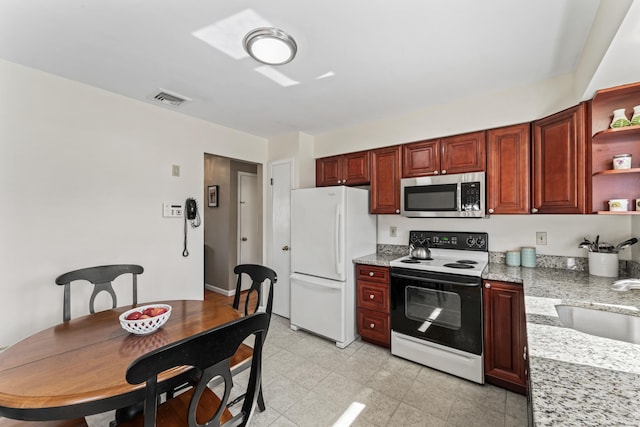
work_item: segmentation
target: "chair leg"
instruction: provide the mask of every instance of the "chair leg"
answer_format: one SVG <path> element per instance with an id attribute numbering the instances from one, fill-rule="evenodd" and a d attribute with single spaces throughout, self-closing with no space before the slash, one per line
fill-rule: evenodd
<path id="1" fill-rule="evenodd" d="M 262 388 L 262 384 L 260 387 L 258 398 L 258 402 L 257 400 L 259 410 L 262 412 L 264 412 L 266 408 L 265 405 L 263 397 Z"/>

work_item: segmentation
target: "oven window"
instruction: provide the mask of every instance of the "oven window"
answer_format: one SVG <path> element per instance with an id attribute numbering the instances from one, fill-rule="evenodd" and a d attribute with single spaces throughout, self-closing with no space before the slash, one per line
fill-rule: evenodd
<path id="1" fill-rule="evenodd" d="M 418 329 L 422 333 L 426 332 L 429 327 L 433 325 L 444 327 L 455 330 L 461 329 L 461 301 L 458 294 L 451 292 L 421 288 L 408 285 L 405 289 L 405 314 L 407 318 L 421 323 Z"/>
<path id="2" fill-rule="evenodd" d="M 457 184 L 443 184 L 439 185 L 407 187 L 405 187 L 405 210 L 414 211 L 457 211 Z"/>

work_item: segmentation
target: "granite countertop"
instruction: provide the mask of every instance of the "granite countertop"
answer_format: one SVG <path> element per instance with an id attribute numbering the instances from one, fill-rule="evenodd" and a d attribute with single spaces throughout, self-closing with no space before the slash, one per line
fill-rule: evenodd
<path id="1" fill-rule="evenodd" d="M 579 306 L 640 316 L 640 291 L 617 292 L 610 289 L 614 279 L 592 276 L 585 272 L 556 269 L 511 267 L 501 264 L 490 264 L 482 275 L 485 280 L 498 280 L 523 283 L 524 287 L 533 416 L 535 426 L 548 426 L 571 425 L 589 426 L 640 425 L 640 403 L 637 398 L 640 394 L 640 345 L 594 336 L 564 327 L 560 324 L 555 305 L 560 304 Z"/>
<path id="2" fill-rule="evenodd" d="M 614 279 L 592 276 L 585 272 L 559 269 L 513 267 L 491 262 L 483 273 L 483 279 L 520 283 L 524 286 L 533 417 L 535 426 L 589 426 L 640 425 L 640 351 L 640 345 L 595 336 L 564 327 L 560 323 L 555 306 L 561 304 L 585 307 L 628 314 L 640 317 L 640 290 L 617 292 L 610 289 Z M 355 259 L 354 263 L 386 266 L 398 256 L 378 253 Z"/>

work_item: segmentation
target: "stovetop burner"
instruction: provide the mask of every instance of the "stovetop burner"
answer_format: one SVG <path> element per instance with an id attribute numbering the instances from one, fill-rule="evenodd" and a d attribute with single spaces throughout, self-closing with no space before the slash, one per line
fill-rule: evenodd
<path id="1" fill-rule="evenodd" d="M 399 262 L 405 263 L 412 264 L 418 264 L 420 261 L 416 259 L 410 258 L 408 259 L 403 259 Z"/>
<path id="2" fill-rule="evenodd" d="M 464 264 L 478 264 L 478 262 L 473 260 L 458 260 L 457 263 Z"/>
<path id="3" fill-rule="evenodd" d="M 459 269 L 470 269 L 474 268 L 474 266 L 470 264 L 466 263 L 460 263 L 459 261 L 455 263 L 447 263 L 442 266 L 452 268 Z"/>

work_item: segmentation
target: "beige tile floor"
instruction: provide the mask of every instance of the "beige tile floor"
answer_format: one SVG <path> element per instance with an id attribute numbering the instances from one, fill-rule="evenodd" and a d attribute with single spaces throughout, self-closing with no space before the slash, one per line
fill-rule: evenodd
<path id="1" fill-rule="evenodd" d="M 263 390 L 267 408 L 265 412 L 256 412 L 251 426 L 289 427 L 331 426 L 353 401 L 367 405 L 352 425 L 362 426 L 527 426 L 525 397 L 490 385 L 480 385 L 392 356 L 388 350 L 366 343 L 357 341 L 341 351 L 333 343 L 302 331 L 291 331 L 288 319 L 273 315 L 263 357 Z M 113 414 L 104 414 L 87 418 L 91 427 L 106 427 Z M 236 381 L 235 394 L 241 394 L 248 375 L 246 370 Z"/>

